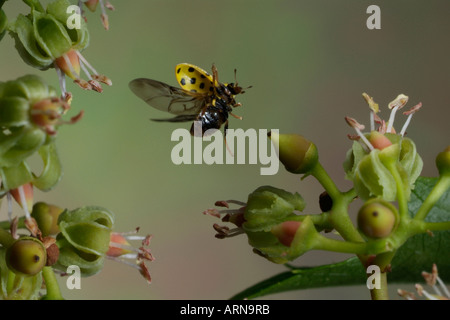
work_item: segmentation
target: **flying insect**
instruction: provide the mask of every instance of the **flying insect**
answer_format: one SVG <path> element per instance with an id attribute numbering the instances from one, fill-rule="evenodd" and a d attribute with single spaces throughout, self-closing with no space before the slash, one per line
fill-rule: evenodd
<path id="1" fill-rule="evenodd" d="M 228 127 L 228 119 L 229 115 L 241 120 L 242 118 L 232 113 L 234 107 L 242 106 L 236 102 L 235 96 L 246 92 L 236 83 L 223 83 L 219 82 L 217 69 L 213 63 L 212 68 L 212 75 L 202 69 L 192 64 L 186 63 L 181 63 L 176 66 L 175 70 L 176 78 L 180 89 L 159 81 L 145 78 L 140 78 L 132 80 L 129 85 L 132 92 L 152 107 L 175 115 L 174 117 L 162 119 L 151 119 L 155 121 L 166 122 L 178 122 L 201 121 L 202 137 L 208 129 L 220 129 L 224 124 L 225 134 Z M 194 122 L 190 131 L 194 136 Z"/>

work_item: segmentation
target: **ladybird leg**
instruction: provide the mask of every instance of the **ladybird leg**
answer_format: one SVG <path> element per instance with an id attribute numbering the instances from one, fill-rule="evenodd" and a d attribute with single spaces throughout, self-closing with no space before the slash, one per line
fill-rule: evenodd
<path id="1" fill-rule="evenodd" d="M 241 120 L 244 119 L 240 116 L 238 116 L 230 112 L 228 113 L 237 119 Z"/>
<path id="2" fill-rule="evenodd" d="M 218 75 L 218 71 L 214 63 L 212 66 L 213 82 L 213 83 L 216 88 L 219 84 Z"/>
<path id="3" fill-rule="evenodd" d="M 229 147 L 228 143 L 227 142 L 226 138 L 228 127 L 228 120 L 227 120 L 224 125 L 224 139 L 227 150 L 230 154 L 233 158 L 234 157 L 233 153 Z"/>

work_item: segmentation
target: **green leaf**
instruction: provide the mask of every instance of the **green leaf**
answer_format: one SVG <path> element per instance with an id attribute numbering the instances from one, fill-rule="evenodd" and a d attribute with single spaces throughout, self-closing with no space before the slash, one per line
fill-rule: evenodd
<path id="1" fill-rule="evenodd" d="M 359 260 L 355 257 L 339 263 L 308 268 L 293 268 L 289 271 L 281 273 L 263 281 L 235 295 L 230 299 L 251 299 L 271 294 L 294 290 L 337 286 L 360 285 L 366 283 L 367 278 L 363 267 Z M 416 235 L 408 240 L 397 252 L 392 262 L 392 272 L 388 274 L 388 283 L 424 283 L 421 272 L 425 270 L 430 272 L 433 262 L 437 265 L 440 277 L 446 282 L 450 282 L 450 257 L 448 253 L 450 249 L 450 231 L 440 231 L 431 236 L 427 234 Z M 417 211 L 437 181 L 437 178 L 427 178 L 419 177 L 416 182 L 408 207 L 412 216 Z M 427 216 L 426 221 L 434 222 L 450 220 L 450 191 L 448 190 L 439 200 Z"/>

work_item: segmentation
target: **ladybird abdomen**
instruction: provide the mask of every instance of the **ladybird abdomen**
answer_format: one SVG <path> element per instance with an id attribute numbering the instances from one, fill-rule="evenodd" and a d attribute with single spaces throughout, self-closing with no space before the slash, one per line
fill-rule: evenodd
<path id="1" fill-rule="evenodd" d="M 208 129 L 220 129 L 222 125 L 222 124 L 226 122 L 228 118 L 228 113 L 225 112 L 225 113 L 213 107 L 208 109 L 210 110 L 206 110 L 204 114 L 200 116 L 199 117 L 197 121 L 201 121 L 202 129 L 202 137 Z M 191 130 L 191 135 L 194 135 L 194 125 L 192 125 Z"/>

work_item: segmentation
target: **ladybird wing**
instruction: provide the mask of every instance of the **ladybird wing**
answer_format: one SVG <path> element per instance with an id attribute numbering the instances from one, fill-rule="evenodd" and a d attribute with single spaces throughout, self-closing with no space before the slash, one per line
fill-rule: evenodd
<path id="1" fill-rule="evenodd" d="M 190 93 L 178 88 L 176 88 L 162 82 L 150 79 L 142 78 L 132 80 L 129 84 L 129 86 L 132 92 L 151 106 L 159 110 L 165 111 L 177 115 L 198 115 L 204 105 L 203 96 L 198 94 Z"/>
<path id="2" fill-rule="evenodd" d="M 197 114 L 182 114 L 184 115 L 179 115 L 172 118 L 158 119 L 151 119 L 151 120 L 159 122 L 189 122 L 197 120 L 198 116 Z"/>
<path id="3" fill-rule="evenodd" d="M 185 63 L 179 63 L 175 68 L 175 72 L 177 81 L 182 89 L 189 92 L 207 94 L 212 94 L 214 91 L 213 78 L 210 74 L 199 67 L 191 64 Z"/>

